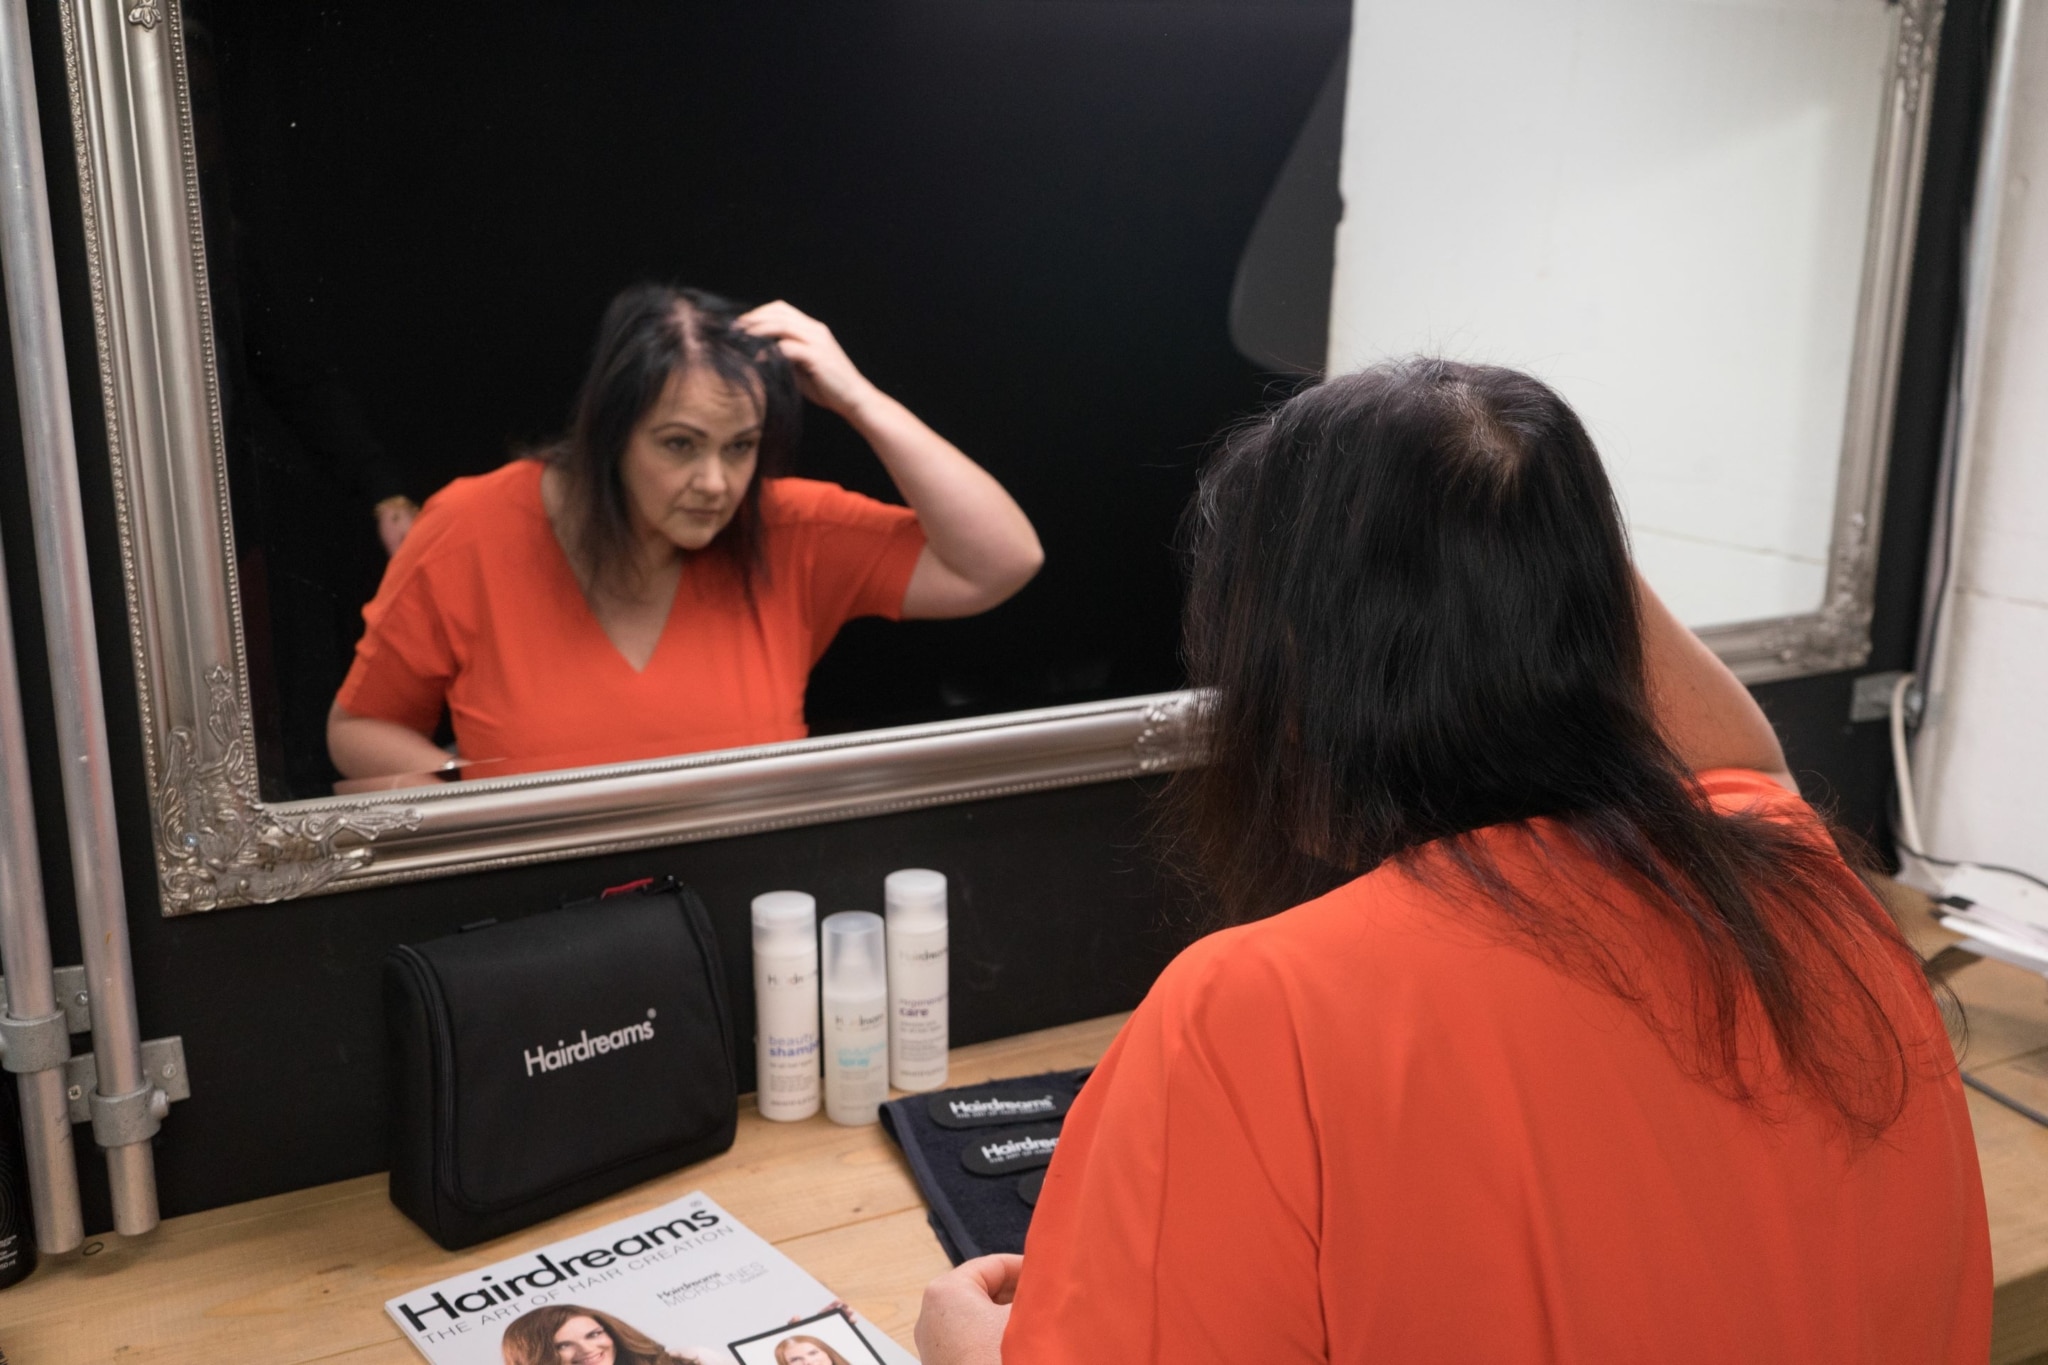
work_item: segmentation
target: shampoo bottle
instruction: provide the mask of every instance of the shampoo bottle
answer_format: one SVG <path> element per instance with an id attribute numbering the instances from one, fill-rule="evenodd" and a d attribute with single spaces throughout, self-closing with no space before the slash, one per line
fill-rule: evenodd
<path id="1" fill-rule="evenodd" d="M 752 904 L 755 997 L 757 1008 L 757 1106 L 764 1119 L 792 1122 L 815 1114 L 820 1104 L 820 1003 L 815 899 L 797 891 L 777 891 L 755 897 Z"/>
<path id="2" fill-rule="evenodd" d="M 890 1080 L 895 1087 L 909 1092 L 944 1088 L 948 1078 L 949 980 L 947 885 L 944 874 L 925 869 L 903 869 L 885 878 L 885 909 L 887 934 Z"/>
<path id="3" fill-rule="evenodd" d="M 824 1097 L 827 1116 L 838 1124 L 859 1125 L 877 1122 L 879 1105 L 886 1099 L 888 1082 L 888 1019 L 883 919 L 870 912 L 841 912 L 823 920 Z"/>

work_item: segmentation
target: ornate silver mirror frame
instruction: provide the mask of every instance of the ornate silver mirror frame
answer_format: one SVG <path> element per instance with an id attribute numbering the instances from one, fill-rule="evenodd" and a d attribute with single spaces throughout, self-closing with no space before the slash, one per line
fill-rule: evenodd
<path id="1" fill-rule="evenodd" d="M 1821 607 L 1816 612 L 1712 627 L 1698 632 L 1745 682 L 1755 683 L 1860 667 L 1868 659 L 1878 557 L 1898 375 L 1936 65 L 1946 0 L 1893 0 L 1899 16 L 1878 141 L 1829 552 Z"/>
<path id="2" fill-rule="evenodd" d="M 278 802 L 260 800 L 226 488 L 225 457 L 179 17 L 175 0 L 60 0 L 96 334 L 164 914 L 180 914 L 528 862 L 715 837 L 1171 770 L 1193 760 L 1191 694 L 1173 693 L 652 761 L 375 795 Z M 1880 144 L 1826 596 L 1818 613 L 1718 628 L 1708 638 L 1747 680 L 1762 680 L 1853 667 L 1867 658 L 1879 520 L 1941 0 L 1905 0 Z"/>

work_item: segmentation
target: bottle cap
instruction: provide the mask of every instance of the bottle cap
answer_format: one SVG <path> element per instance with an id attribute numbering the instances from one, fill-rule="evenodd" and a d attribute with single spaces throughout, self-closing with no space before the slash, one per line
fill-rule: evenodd
<path id="1" fill-rule="evenodd" d="M 886 991 L 883 918 L 871 912 L 851 911 L 828 915 L 823 922 L 823 991 L 825 995 L 846 998 L 864 998 L 883 995 Z"/>
<path id="2" fill-rule="evenodd" d="M 947 913 L 947 880 L 943 874 L 929 869 L 912 868 L 894 871 L 885 878 L 885 908 L 889 924 L 908 926 L 929 922 L 944 923 Z"/>
<path id="3" fill-rule="evenodd" d="M 798 891 L 775 891 L 756 896 L 752 902 L 753 943 L 756 952 L 775 951 L 786 953 L 808 948 L 816 950 L 816 901 L 812 895 Z"/>

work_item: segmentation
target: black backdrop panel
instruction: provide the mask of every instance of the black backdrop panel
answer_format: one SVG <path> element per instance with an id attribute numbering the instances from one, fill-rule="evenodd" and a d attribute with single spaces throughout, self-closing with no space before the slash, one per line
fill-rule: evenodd
<path id="1" fill-rule="evenodd" d="M 828 4 L 620 2 L 602 8 L 543 0 L 470 8 L 187 0 L 188 41 L 225 378 L 237 531 L 259 664 L 280 682 L 260 702 L 273 792 L 318 795 L 328 778 L 321 730 L 381 564 L 369 506 L 395 490 L 419 497 L 559 432 L 608 297 L 643 277 L 694 283 L 750 302 L 783 296 L 832 324 L 858 365 L 1002 479 L 1039 527 L 1048 566 L 1020 597 L 982 618 L 937 624 L 854 623 L 814 674 L 807 710 L 819 733 L 1177 687 L 1177 579 L 1168 545 L 1201 451 L 1220 428 L 1262 402 L 1273 381 L 1231 348 L 1230 290 L 1253 223 L 1348 36 L 1348 3 L 891 0 Z M 894 499 L 886 473 L 848 427 L 813 409 L 798 471 Z"/>

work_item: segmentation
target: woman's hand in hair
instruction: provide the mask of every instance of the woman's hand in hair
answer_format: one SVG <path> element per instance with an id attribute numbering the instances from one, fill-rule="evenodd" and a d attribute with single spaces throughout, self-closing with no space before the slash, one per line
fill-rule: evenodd
<path id="1" fill-rule="evenodd" d="M 803 395 L 811 401 L 847 417 L 875 392 L 875 386 L 860 373 L 826 325 L 787 303 L 779 300 L 748 311 L 736 320 L 736 327 L 756 337 L 773 340 L 794 369 Z"/>
<path id="2" fill-rule="evenodd" d="M 1691 630 L 1684 626 L 1638 574 L 1637 587 L 1647 688 L 1656 723 L 1665 742 L 1693 772 L 1722 768 L 1742 768 L 1761 772 L 1796 794 L 1798 789 L 1773 728 L 1752 695 L 1724 664 Z"/>
<path id="3" fill-rule="evenodd" d="M 1001 1343 L 1023 1262 L 1021 1255 L 999 1254 L 972 1259 L 933 1280 L 926 1289 L 915 1331 L 915 1345 L 923 1365 L 1001 1365 Z"/>
<path id="4" fill-rule="evenodd" d="M 1043 565 L 1044 553 L 1030 520 L 998 480 L 858 372 L 825 325 L 780 300 L 744 314 L 736 324 L 756 337 L 773 338 L 795 369 L 806 397 L 839 413 L 866 439 L 917 516 L 927 543 L 913 571 L 900 609 L 907 619 L 944 619 L 973 615 L 996 606 L 1021 589 Z"/>

